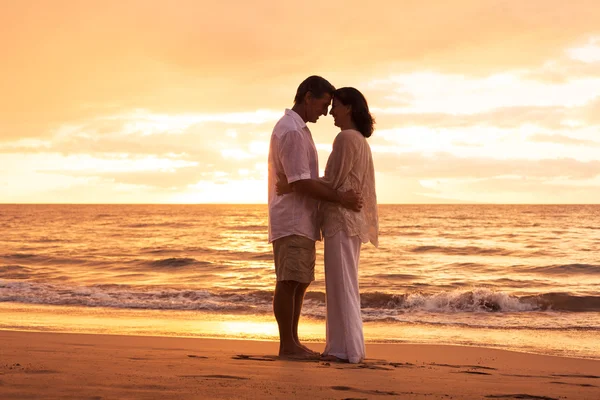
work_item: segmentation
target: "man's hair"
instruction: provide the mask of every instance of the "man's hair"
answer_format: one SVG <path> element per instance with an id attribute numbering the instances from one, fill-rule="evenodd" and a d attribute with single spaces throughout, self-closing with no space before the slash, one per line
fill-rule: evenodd
<path id="1" fill-rule="evenodd" d="M 312 93 L 313 96 L 317 98 L 321 98 L 327 93 L 333 96 L 335 91 L 335 87 L 325 79 L 319 76 L 314 75 L 305 79 L 299 86 L 296 93 L 294 100 L 294 104 L 301 103 L 308 92 Z"/>

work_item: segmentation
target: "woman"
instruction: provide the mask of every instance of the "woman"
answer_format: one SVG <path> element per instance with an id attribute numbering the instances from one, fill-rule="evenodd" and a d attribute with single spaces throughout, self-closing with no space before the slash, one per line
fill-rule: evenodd
<path id="1" fill-rule="evenodd" d="M 319 180 L 330 187 L 341 192 L 352 190 L 362 195 L 363 206 L 360 212 L 351 211 L 338 204 L 327 202 L 321 203 L 320 208 L 322 212 L 322 231 L 324 238 L 324 255 L 326 290 L 327 325 L 326 334 L 326 345 L 323 355 L 323 359 L 356 363 L 365 359 L 365 352 L 358 280 L 358 271 L 361 243 L 369 242 L 378 247 L 378 220 L 373 159 L 367 139 L 373 132 L 374 121 L 369 111 L 365 97 L 356 88 L 346 87 L 334 91 L 332 108 L 330 112 L 334 119 L 334 124 L 342 130 L 334 140 L 332 152 L 327 162 L 324 177 Z M 290 189 L 284 182 L 278 185 L 278 193 L 287 193 Z"/>

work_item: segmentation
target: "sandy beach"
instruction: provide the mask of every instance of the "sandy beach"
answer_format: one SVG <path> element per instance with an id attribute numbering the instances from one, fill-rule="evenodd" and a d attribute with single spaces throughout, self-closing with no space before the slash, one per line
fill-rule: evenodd
<path id="1" fill-rule="evenodd" d="M 204 339 L 0 331 L 0 398 L 5 399 L 239 399 L 304 398 L 319 399 L 438 399 L 600 399 L 600 361 L 536 355 L 484 348 L 449 346 L 397 344 L 367 344 L 368 361 L 355 365 L 313 361 L 283 361 L 276 357 L 278 344 L 274 342 Z M 322 350 L 322 344 L 309 344 L 315 350 Z"/>

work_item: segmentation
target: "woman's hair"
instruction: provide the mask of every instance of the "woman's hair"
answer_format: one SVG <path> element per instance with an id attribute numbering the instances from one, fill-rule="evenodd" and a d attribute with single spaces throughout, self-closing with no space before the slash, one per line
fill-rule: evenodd
<path id="1" fill-rule="evenodd" d="M 369 107 L 365 98 L 360 91 L 352 87 L 343 87 L 335 91 L 333 97 L 346 106 L 351 106 L 351 119 L 356 126 L 358 131 L 360 131 L 364 137 L 368 138 L 373 134 L 375 121 L 369 111 Z"/>
<path id="2" fill-rule="evenodd" d="M 320 99 L 327 93 L 332 96 L 335 90 L 335 87 L 325 79 L 319 76 L 314 75 L 305 79 L 299 86 L 296 94 L 294 100 L 294 104 L 302 103 L 307 92 L 311 92 L 314 97 Z"/>

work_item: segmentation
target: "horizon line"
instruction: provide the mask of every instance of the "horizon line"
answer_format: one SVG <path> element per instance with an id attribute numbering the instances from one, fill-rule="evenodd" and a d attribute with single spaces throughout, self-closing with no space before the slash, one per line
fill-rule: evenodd
<path id="1" fill-rule="evenodd" d="M 6 203 L 0 202 L 0 206 L 7 205 L 162 205 L 166 206 L 170 205 L 179 206 L 195 206 L 218 205 L 224 205 L 233 206 L 237 205 L 242 206 L 262 206 L 260 205 L 268 206 L 268 203 L 66 203 Z M 600 205 L 600 203 L 493 203 L 471 202 L 441 202 L 439 203 L 379 203 L 376 205 L 457 205 L 538 205 L 542 206 L 557 205 Z"/>

